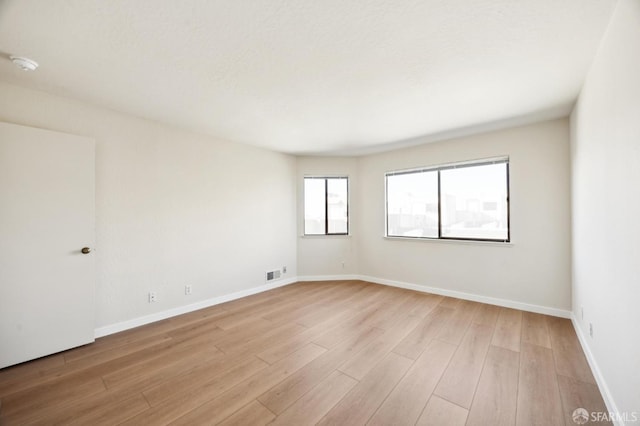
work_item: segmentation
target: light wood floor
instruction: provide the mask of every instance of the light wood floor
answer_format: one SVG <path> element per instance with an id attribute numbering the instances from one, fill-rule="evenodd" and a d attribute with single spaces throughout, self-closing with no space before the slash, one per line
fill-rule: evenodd
<path id="1" fill-rule="evenodd" d="M 590 411 L 607 411 L 569 320 L 356 281 L 295 284 L 98 339 L 95 343 L 20 365 L 0 370 L 0 423 L 4 425 L 45 424 L 113 425 L 198 424 L 250 425 L 361 424 L 390 425 L 574 425 L 570 414 L 580 406 Z"/>

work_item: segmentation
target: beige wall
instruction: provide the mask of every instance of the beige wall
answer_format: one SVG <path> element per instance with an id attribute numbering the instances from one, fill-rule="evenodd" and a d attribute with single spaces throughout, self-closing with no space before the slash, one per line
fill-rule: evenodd
<path id="1" fill-rule="evenodd" d="M 101 327 L 263 285 L 267 269 L 288 266 L 288 277 L 296 276 L 296 206 L 296 158 L 239 144 L 230 143 L 43 93 L 0 83 L 0 121 L 88 136 L 96 139 L 96 252 L 97 278 L 96 326 Z M 158 302 L 149 304 L 146 295 L 153 289 L 158 295 Z M 193 285 L 193 294 L 185 297 L 184 284 Z"/>
<path id="2" fill-rule="evenodd" d="M 363 275 L 479 295 L 546 307 L 569 310 L 571 306 L 570 287 L 570 243 L 569 128 L 567 119 L 553 121 L 473 136 L 365 157 L 359 160 L 359 192 L 355 198 L 359 205 L 358 234 L 359 272 Z M 510 156 L 510 199 L 511 245 L 474 243 L 415 241 L 384 238 L 384 173 L 387 171 L 499 156 Z"/>
<path id="3" fill-rule="evenodd" d="M 317 157 L 294 157 L 222 141 L 50 95 L 0 83 L 0 120 L 93 137 L 97 142 L 96 178 L 97 216 L 97 326 L 102 326 L 263 285 L 265 270 L 288 265 L 288 277 L 365 276 L 565 310 L 570 308 L 569 229 L 568 121 L 564 119 L 357 158 Z M 384 239 L 384 171 L 497 156 L 511 156 L 511 199 L 512 245 L 429 242 Z M 307 174 L 347 174 L 350 178 L 350 237 L 302 237 L 302 177 Z M 147 292 L 157 290 L 160 302 L 147 304 Z M 194 294 L 189 298 L 184 295 L 184 284 L 193 284 Z"/>
<path id="4" fill-rule="evenodd" d="M 595 59 L 571 118 L 572 127 L 573 273 L 573 306 L 576 323 L 584 337 L 584 342 L 595 366 L 595 372 L 610 409 L 630 416 L 634 412 L 640 418 L 640 311 L 637 304 L 640 299 L 640 44 L 640 2 L 636 0 L 620 0 L 598 54 Z M 593 337 L 589 337 L 589 324 L 593 324 Z"/>
<path id="5" fill-rule="evenodd" d="M 297 249 L 298 257 L 298 273 L 302 278 L 312 276 L 331 276 L 357 273 L 358 269 L 356 246 L 358 235 L 354 228 L 358 225 L 359 204 L 354 201 L 354 194 L 358 194 L 357 167 L 357 158 L 327 157 L 299 157 L 297 169 L 298 207 L 297 223 L 298 243 Z M 349 215 L 350 223 L 349 236 L 304 236 L 303 179 L 305 175 L 337 175 L 349 177 Z"/>
<path id="6" fill-rule="evenodd" d="M 493 132 L 357 158 L 305 157 L 298 158 L 298 234 L 302 235 L 302 177 L 306 174 L 348 174 L 351 178 L 350 208 L 351 237 L 298 237 L 298 271 L 300 275 L 321 277 L 343 274 L 464 293 L 482 298 L 491 298 L 528 305 L 566 312 L 571 309 L 570 278 L 570 222 L 569 125 L 568 118 Z M 401 240 L 384 238 L 384 173 L 388 171 L 506 155 L 510 157 L 511 213 L 512 244 Z M 347 260 L 345 268 L 340 267 L 343 259 Z"/>

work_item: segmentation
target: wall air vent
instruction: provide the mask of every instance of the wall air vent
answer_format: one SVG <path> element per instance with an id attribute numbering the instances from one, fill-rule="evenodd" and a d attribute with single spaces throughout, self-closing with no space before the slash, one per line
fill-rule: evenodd
<path id="1" fill-rule="evenodd" d="M 271 271 L 267 271 L 266 274 L 266 281 L 268 282 L 279 279 L 281 276 L 281 271 L 279 270 L 273 270 Z"/>

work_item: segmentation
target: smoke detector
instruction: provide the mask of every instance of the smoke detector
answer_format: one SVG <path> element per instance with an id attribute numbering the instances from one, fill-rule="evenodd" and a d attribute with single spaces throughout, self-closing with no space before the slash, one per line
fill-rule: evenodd
<path id="1" fill-rule="evenodd" d="M 24 71 L 33 71 L 37 69 L 38 65 L 38 63 L 28 58 L 23 57 L 11 56 L 10 57 L 11 61 L 19 68 Z"/>

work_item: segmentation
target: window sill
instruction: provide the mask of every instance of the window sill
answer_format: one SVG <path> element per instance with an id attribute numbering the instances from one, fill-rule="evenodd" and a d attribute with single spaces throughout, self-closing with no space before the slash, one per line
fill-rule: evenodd
<path id="1" fill-rule="evenodd" d="M 451 244 L 474 245 L 486 246 L 505 247 L 513 247 L 515 243 L 511 242 L 487 241 L 461 240 L 449 239 L 439 239 L 417 238 L 406 237 L 388 236 L 382 237 L 387 240 L 393 240 L 412 241 L 416 242 L 437 243 Z"/>
<path id="2" fill-rule="evenodd" d="M 314 239 L 318 239 L 329 238 L 333 239 L 335 238 L 339 239 L 350 238 L 353 236 L 351 234 L 341 235 L 340 234 L 336 235 L 330 235 L 332 234 L 326 235 L 304 235 L 304 234 L 299 236 L 300 238 L 307 239 L 305 238 Z"/>

